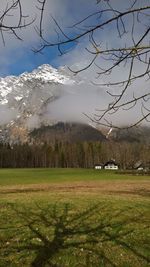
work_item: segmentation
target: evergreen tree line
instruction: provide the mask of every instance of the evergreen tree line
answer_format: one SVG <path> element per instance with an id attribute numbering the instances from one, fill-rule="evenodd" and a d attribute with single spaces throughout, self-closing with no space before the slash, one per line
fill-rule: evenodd
<path id="1" fill-rule="evenodd" d="M 135 163 L 140 160 L 144 163 L 150 162 L 150 146 L 145 144 L 137 143 L 130 143 L 124 142 L 118 143 L 110 141 L 111 142 L 97 142 L 67 143 L 55 141 L 53 144 L 48 144 L 46 143 L 41 145 L 31 144 L 18 144 L 11 146 L 8 144 L 0 144 L 0 168 L 7 168 L 42 167 L 57 167 L 68 168 L 72 167 L 77 168 L 93 168 L 95 164 L 104 163 L 111 159 L 115 159 L 122 169 L 132 169 Z"/>

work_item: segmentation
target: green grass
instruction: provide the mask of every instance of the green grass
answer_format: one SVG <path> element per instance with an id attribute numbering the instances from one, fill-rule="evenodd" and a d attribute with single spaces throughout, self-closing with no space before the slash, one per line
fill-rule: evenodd
<path id="1" fill-rule="evenodd" d="M 54 191 L 42 192 L 9 193 L 1 193 L 0 204 L 0 267 L 85 267 L 148 267 L 150 263 L 150 243 L 149 220 L 150 222 L 149 203 L 148 195 L 125 195 L 105 194 L 77 191 L 72 192 Z M 98 172 L 93 170 L 37 169 L 25 169 L 9 170 L 0 170 L 0 181 L 1 185 L 6 186 L 20 184 L 21 187 L 24 184 L 39 183 L 72 181 L 95 181 L 95 184 L 99 179 L 117 182 L 122 179 L 128 183 L 129 180 L 136 179 L 143 181 L 144 177 L 127 177 L 110 172 Z"/>
<path id="2" fill-rule="evenodd" d="M 139 176 L 133 175 L 133 176 L 128 174 L 124 175 L 118 173 L 114 171 L 107 171 L 88 169 L 63 169 L 59 168 L 53 169 L 54 168 L 48 169 L 49 168 L 42 169 L 38 168 L 32 169 L 33 168 L 29 169 L 0 169 L 0 184 L 1 186 L 6 185 L 31 184 L 42 183 L 61 182 L 86 181 L 107 180 L 115 180 L 119 179 L 124 180 L 130 179 L 128 180 L 135 179 L 146 179 L 141 175 L 137 175 Z"/>

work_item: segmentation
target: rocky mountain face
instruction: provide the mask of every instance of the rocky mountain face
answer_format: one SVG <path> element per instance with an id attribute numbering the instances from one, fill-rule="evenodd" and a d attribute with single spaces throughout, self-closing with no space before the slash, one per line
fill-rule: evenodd
<path id="1" fill-rule="evenodd" d="M 78 83 L 78 81 L 74 79 L 63 69 L 58 70 L 54 68 L 49 65 L 42 65 L 35 70 L 30 73 L 24 73 L 19 76 L 9 76 L 4 78 L 0 78 L 0 140 L 13 141 L 27 141 L 28 131 L 36 127 L 40 127 L 42 123 L 43 124 L 51 124 L 55 123 L 51 120 L 50 116 L 45 118 L 45 114 L 47 105 L 52 102 L 66 94 L 68 94 L 68 88 L 75 83 Z"/>

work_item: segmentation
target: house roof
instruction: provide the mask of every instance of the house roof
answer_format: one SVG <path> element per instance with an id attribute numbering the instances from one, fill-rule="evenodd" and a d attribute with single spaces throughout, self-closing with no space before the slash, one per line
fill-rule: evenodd
<path id="1" fill-rule="evenodd" d="M 105 166 L 109 165 L 113 165 L 118 166 L 118 164 L 113 160 L 109 160 L 111 161 L 107 161 L 104 165 Z"/>
<path id="2" fill-rule="evenodd" d="M 150 170 L 150 163 L 148 162 L 144 163 L 141 161 L 139 161 L 134 164 L 134 169 L 143 168 L 149 168 Z"/>

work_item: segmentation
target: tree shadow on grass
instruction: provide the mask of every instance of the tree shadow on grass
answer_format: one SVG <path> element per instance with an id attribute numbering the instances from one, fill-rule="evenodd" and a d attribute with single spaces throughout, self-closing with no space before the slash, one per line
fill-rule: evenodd
<path id="1" fill-rule="evenodd" d="M 140 222 L 142 214 L 132 215 L 132 209 L 128 208 L 120 210 L 113 210 L 105 204 L 99 203 L 83 210 L 74 209 L 70 204 L 40 205 L 37 204 L 31 209 L 21 206 L 9 205 L 12 222 L 10 227 L 7 223 L 0 229 L 3 232 L 2 239 L 1 253 L 6 266 L 12 266 L 55 267 L 76 266 L 80 267 L 113 266 L 148 266 L 149 260 L 146 252 L 138 249 L 139 243 L 137 243 L 140 239 L 136 232 L 140 229 L 134 227 Z M 149 246 L 145 237 L 143 241 L 145 250 Z M 8 259 L 14 259 L 14 266 Z"/>

